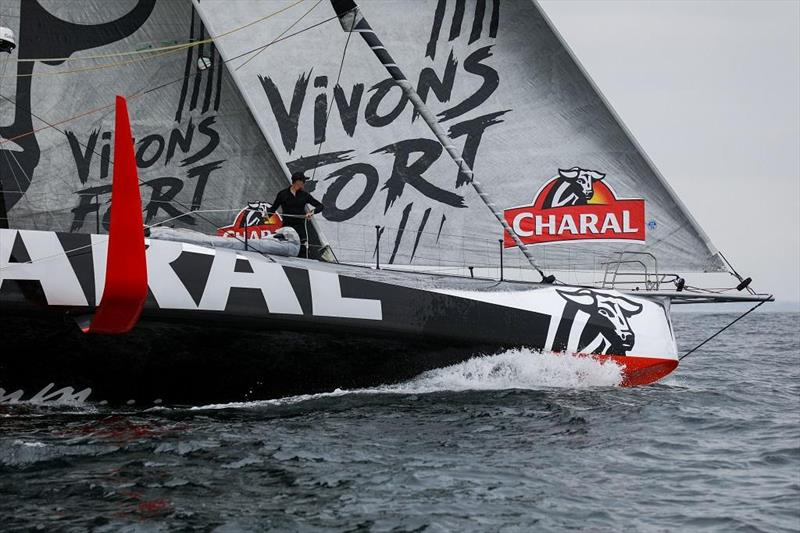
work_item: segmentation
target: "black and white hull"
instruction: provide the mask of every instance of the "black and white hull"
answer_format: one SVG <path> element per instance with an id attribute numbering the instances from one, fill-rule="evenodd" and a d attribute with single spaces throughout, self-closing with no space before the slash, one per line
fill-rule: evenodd
<path id="1" fill-rule="evenodd" d="M 620 364 L 627 384 L 644 384 L 663 377 L 677 366 L 676 345 L 669 318 L 669 299 L 576 287 L 531 284 L 392 271 L 262 255 L 249 252 L 152 239 L 146 242 L 148 295 L 138 324 L 126 335 L 95 335 L 83 333 L 77 324 L 86 322 L 103 298 L 108 236 L 20 230 L 0 230 L 0 315 L 4 338 L 0 366 L 0 401 L 76 398 L 117 403 L 192 403 L 259 399 L 389 383 L 409 379 L 420 372 L 508 348 L 527 347 L 535 350 L 588 354 Z"/>

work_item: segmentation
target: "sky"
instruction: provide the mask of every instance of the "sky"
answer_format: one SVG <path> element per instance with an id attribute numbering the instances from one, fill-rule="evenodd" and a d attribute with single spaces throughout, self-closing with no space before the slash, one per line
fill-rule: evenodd
<path id="1" fill-rule="evenodd" d="M 780 302 L 800 302 L 800 2 L 793 0 L 765 1 L 697 1 L 543 0 L 539 3 L 607 99 L 706 232 L 742 276 L 752 276 L 754 289 L 773 293 Z"/>

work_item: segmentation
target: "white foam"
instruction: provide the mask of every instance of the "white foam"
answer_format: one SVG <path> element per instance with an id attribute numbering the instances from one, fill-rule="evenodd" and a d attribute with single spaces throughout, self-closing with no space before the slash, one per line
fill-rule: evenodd
<path id="1" fill-rule="evenodd" d="M 476 357 L 454 365 L 426 372 L 406 383 L 382 387 L 376 390 L 387 392 L 412 393 L 422 393 L 444 391 L 526 389 L 553 388 L 577 388 L 618 386 L 622 380 L 621 367 L 613 362 L 603 363 L 591 358 L 549 353 L 542 353 L 524 349 L 516 349 L 490 356 Z"/>
<path id="2" fill-rule="evenodd" d="M 36 441 L 30 442 L 28 442 L 20 440 L 15 440 L 13 443 L 14 445 L 38 448 L 42 448 L 46 446 L 44 443 Z"/>
<path id="3" fill-rule="evenodd" d="M 303 395 L 271 400 L 208 405 L 194 409 L 221 409 L 292 404 L 315 399 L 343 396 L 350 394 L 421 394 L 448 391 L 566 388 L 618 387 L 622 380 L 622 368 L 612 361 L 601 362 L 592 358 L 533 351 L 526 349 L 513 349 L 497 354 L 472 358 L 461 363 L 425 372 L 407 382 L 364 389 L 344 390 L 340 389 L 327 393 Z"/>

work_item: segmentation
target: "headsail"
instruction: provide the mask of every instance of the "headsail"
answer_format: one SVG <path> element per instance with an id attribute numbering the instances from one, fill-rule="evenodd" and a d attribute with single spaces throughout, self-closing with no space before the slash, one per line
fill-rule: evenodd
<path id="1" fill-rule="evenodd" d="M 361 6 L 377 33 L 444 126 L 493 197 L 514 223 L 515 209 L 529 208 L 517 225 L 530 244 L 539 264 L 546 269 L 595 269 L 621 251 L 649 252 L 657 258 L 660 268 L 684 271 L 725 271 L 713 245 L 635 143 L 574 60 L 537 5 L 527 0 L 427 0 L 415 2 L 412 10 L 403 0 L 389 0 Z M 305 30 L 236 66 L 232 73 L 287 166 L 315 174 L 316 195 L 327 204 L 322 226 L 341 260 L 370 260 L 375 244 L 375 225 L 383 232 L 380 257 L 397 264 L 494 264 L 502 230 L 434 138 L 414 113 L 410 104 L 365 46 L 341 33 L 329 2 L 307 2 L 294 6 L 255 31 L 244 31 L 217 43 L 230 58 L 251 48 L 256 35 L 288 35 Z M 214 35 L 265 10 L 272 11 L 295 3 L 283 0 L 230 2 L 205 0 L 195 3 Z"/>

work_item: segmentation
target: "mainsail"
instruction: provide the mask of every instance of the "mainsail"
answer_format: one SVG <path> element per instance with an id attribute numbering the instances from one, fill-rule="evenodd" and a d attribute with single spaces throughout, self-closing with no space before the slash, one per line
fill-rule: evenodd
<path id="1" fill-rule="evenodd" d="M 361 5 L 371 24 L 460 149 L 498 205 L 511 217 L 528 207 L 517 228 L 526 235 L 537 230 L 549 239 L 528 239 L 539 264 L 547 269 L 596 269 L 622 252 L 647 252 L 657 259 L 659 269 L 685 272 L 726 270 L 713 245 L 620 123 L 536 5 L 528 0 L 422 0 L 415 2 L 389 0 Z M 341 32 L 329 2 L 193 0 L 213 36 L 260 13 L 288 8 L 256 28 L 232 35 L 217 43 L 225 57 L 236 57 L 266 35 L 292 35 L 233 67 L 232 74 L 276 152 L 292 170 L 302 170 L 314 176 L 315 193 L 327 205 L 321 225 L 341 261 L 371 261 L 380 234 L 380 256 L 393 264 L 495 265 L 502 230 L 438 143 L 365 45 Z M 506 261 L 520 253 L 509 248 Z"/>
<path id="2" fill-rule="evenodd" d="M 190 1 L 169 2 L 150 0 L 88 0 L 80 2 L 46 2 L 38 0 L 1 0 L 0 7 L 4 25 L 12 27 L 20 44 L 14 56 L 0 57 L 2 125 L 0 135 L 0 176 L 10 227 L 82 232 L 106 231 L 110 205 L 114 95 L 128 96 L 141 187 L 145 224 L 167 223 L 208 232 L 230 223 L 238 210 L 249 201 L 271 199 L 287 182 L 285 168 L 266 143 L 218 51 Z"/>

